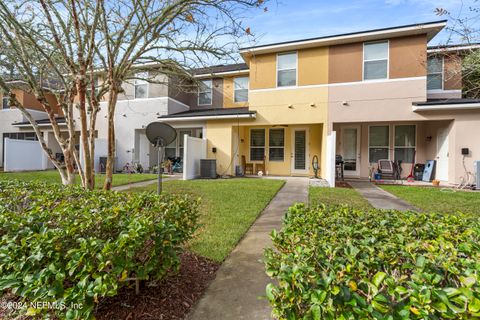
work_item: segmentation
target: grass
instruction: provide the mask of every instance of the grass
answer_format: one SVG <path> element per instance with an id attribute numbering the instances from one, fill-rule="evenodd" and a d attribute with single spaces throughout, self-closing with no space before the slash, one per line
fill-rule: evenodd
<path id="1" fill-rule="evenodd" d="M 368 201 L 361 196 L 355 189 L 343 188 L 331 188 L 313 187 L 309 187 L 309 202 L 312 207 L 319 204 L 332 205 L 347 205 L 357 209 L 364 210 L 369 210 L 373 208 Z"/>
<path id="2" fill-rule="evenodd" d="M 397 186 L 383 185 L 380 187 L 396 196 L 405 200 L 416 207 L 424 211 L 430 212 L 449 213 L 463 212 L 463 213 L 480 217 L 480 192 L 471 192 L 447 190 L 443 190 L 439 188 L 427 187 Z"/>
<path id="3" fill-rule="evenodd" d="M 47 171 L 17 172 L 0 172 L 0 180 L 16 179 L 24 181 L 41 181 L 49 183 L 54 183 L 58 184 L 62 182 L 60 176 L 56 170 L 49 170 Z M 155 174 L 113 174 L 113 185 L 118 186 L 128 184 L 130 183 L 156 179 L 157 175 Z M 102 174 L 96 174 L 95 178 L 95 182 L 96 188 L 102 188 L 104 182 L 105 176 Z M 76 183 L 80 185 L 80 178 L 77 174 L 76 179 Z"/>
<path id="4" fill-rule="evenodd" d="M 201 198 L 201 215 L 200 219 L 201 227 L 189 245 L 189 249 L 198 254 L 218 262 L 223 261 L 239 241 L 284 183 L 285 181 L 264 179 L 250 179 L 207 180 L 175 181 L 164 182 L 163 191 L 175 194 L 182 194 L 186 193 Z M 154 185 L 142 188 L 129 189 L 129 192 L 148 191 L 156 190 Z"/>

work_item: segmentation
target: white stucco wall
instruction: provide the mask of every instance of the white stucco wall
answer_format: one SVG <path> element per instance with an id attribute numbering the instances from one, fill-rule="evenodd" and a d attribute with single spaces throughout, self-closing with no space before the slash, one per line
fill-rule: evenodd
<path id="1" fill-rule="evenodd" d="M 136 131 L 145 129 L 148 124 L 157 120 L 159 116 L 175 113 L 189 110 L 187 106 L 168 97 L 127 100 L 118 101 L 116 107 L 115 121 L 116 147 L 116 169 L 121 170 L 126 163 L 131 163 L 135 161 L 143 161 L 142 165 L 146 170 L 149 166 L 146 162 L 146 150 L 136 151 L 136 148 L 146 147 L 145 138 L 141 133 Z M 103 101 L 100 105 L 101 110 L 98 116 L 97 127 L 99 139 L 107 139 L 107 123 L 106 121 L 107 103 Z"/>

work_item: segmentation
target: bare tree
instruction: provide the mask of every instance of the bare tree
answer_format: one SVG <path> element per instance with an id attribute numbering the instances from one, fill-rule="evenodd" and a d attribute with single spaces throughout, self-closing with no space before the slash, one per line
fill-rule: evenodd
<path id="1" fill-rule="evenodd" d="M 95 35 L 101 8 L 99 3 L 95 6 L 85 1 L 79 16 L 75 1 L 57 1 L 40 0 L 23 2 L 13 1 L 0 1 L 0 53 L 12 64 L 18 80 L 25 84 L 21 89 L 33 95 L 41 104 L 51 124 L 52 130 L 64 156 L 64 163 L 56 159 L 41 133 L 40 129 L 27 106 L 21 104 L 13 92 L 16 82 L 10 83 L 11 75 L 0 74 L 0 87 L 5 94 L 9 95 L 11 105 L 19 109 L 32 126 L 43 149 L 60 174 L 64 185 L 75 183 L 75 167 L 77 168 L 84 187 L 88 189 L 94 189 L 94 176 L 93 163 L 94 141 L 91 136 L 95 131 L 95 119 L 98 107 L 99 96 L 88 95 L 87 84 L 92 81 L 87 76 L 89 70 L 93 70 L 96 40 Z M 75 147 L 77 135 L 74 115 L 77 109 L 79 114 L 80 130 L 79 138 L 82 146 L 83 159 L 80 159 Z M 65 119 L 67 130 L 61 130 L 57 115 L 61 112 Z M 57 105 L 46 96 L 53 93 L 56 98 Z M 89 126 L 87 113 L 91 113 Z M 82 24 L 87 19 L 92 23 Z M 104 86 L 98 93 L 106 91 Z"/>
<path id="2" fill-rule="evenodd" d="M 53 130 L 65 156 L 66 167 L 56 161 L 40 136 L 39 141 L 60 173 L 65 184 L 73 183 L 73 163 L 78 167 L 83 185 L 90 189 L 94 187 L 93 163 L 95 132 L 100 99 L 106 100 L 108 133 L 108 154 L 104 189 L 111 189 L 115 151 L 115 110 L 119 94 L 123 92 L 122 84 L 126 81 L 135 79 L 138 71 L 155 69 L 145 80 L 152 82 L 159 81 L 152 75 L 162 73 L 170 78 L 183 79 L 190 77 L 186 70 L 195 65 L 205 65 L 212 61 L 229 59 L 236 53 L 241 39 L 251 40 L 250 28 L 243 26 L 239 19 L 251 9 L 265 8 L 265 0 L 95 0 L 37 0 L 21 2 L 9 0 L 0 4 L 0 36 L 5 47 L 4 54 L 14 61 L 15 68 L 27 82 L 29 89 L 42 104 L 49 117 Z M 43 82 L 51 78 L 56 79 L 61 89 L 57 95 L 60 107 L 66 119 L 68 130 L 67 138 L 63 137 L 53 112 L 54 108 L 45 98 Z M 79 116 L 80 140 L 83 153 L 83 162 L 79 160 L 74 148 L 75 127 L 74 112 L 78 109 Z M 38 136 L 40 130 L 23 105 L 11 94 L 11 103 L 22 111 L 29 120 Z M 11 92 L 6 79 L 0 78 L 0 86 L 7 92 Z M 94 81 L 95 76 L 101 77 L 101 90 L 95 90 Z"/>

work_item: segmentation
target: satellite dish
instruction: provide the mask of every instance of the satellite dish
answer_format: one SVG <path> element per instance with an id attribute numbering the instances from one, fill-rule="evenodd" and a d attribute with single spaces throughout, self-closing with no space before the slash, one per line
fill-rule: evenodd
<path id="1" fill-rule="evenodd" d="M 149 124 L 146 128 L 146 135 L 149 141 L 158 148 L 157 169 L 158 180 L 157 187 L 157 194 L 160 195 L 162 191 L 162 170 L 161 165 L 163 161 L 163 148 L 173 142 L 176 138 L 176 130 L 171 126 L 164 123 L 154 122 Z"/>
<path id="2" fill-rule="evenodd" d="M 171 126 L 167 124 L 158 122 L 154 122 L 149 124 L 146 128 L 146 135 L 149 141 L 153 144 L 158 147 L 164 147 L 168 145 L 174 141 L 176 137 L 176 130 Z"/>

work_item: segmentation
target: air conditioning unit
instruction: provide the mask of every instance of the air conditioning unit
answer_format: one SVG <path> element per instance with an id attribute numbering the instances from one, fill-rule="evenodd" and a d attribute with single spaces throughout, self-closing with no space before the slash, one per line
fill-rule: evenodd
<path id="1" fill-rule="evenodd" d="M 480 190 L 480 161 L 476 161 L 475 165 L 476 177 L 476 189 L 479 190 Z"/>
<path id="2" fill-rule="evenodd" d="M 201 159 L 200 162 L 200 177 L 203 179 L 215 179 L 217 178 L 216 167 L 216 159 Z"/>

